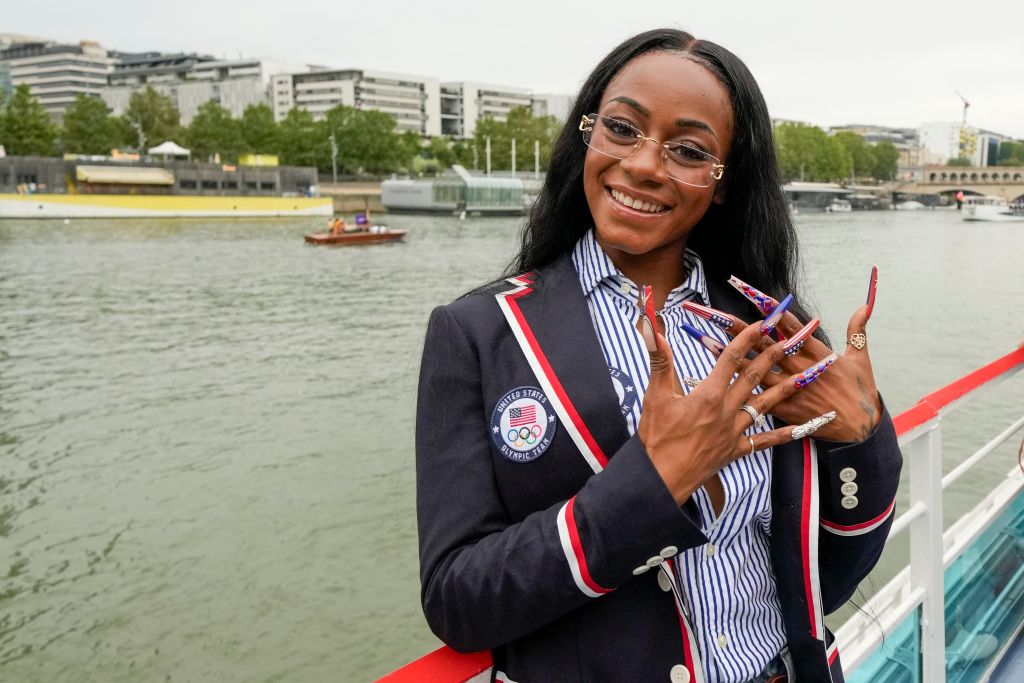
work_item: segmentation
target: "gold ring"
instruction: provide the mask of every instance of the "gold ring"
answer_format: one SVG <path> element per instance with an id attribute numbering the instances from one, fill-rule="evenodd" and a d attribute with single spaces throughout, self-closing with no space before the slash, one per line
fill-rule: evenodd
<path id="1" fill-rule="evenodd" d="M 748 457 L 753 455 L 754 454 L 756 450 L 754 442 L 752 436 L 748 435 L 747 437 L 751 447 L 751 451 L 748 455 Z"/>
<path id="2" fill-rule="evenodd" d="M 866 335 L 862 333 L 855 333 L 850 335 L 848 342 L 851 345 L 855 348 L 859 350 L 863 349 L 866 345 Z"/>

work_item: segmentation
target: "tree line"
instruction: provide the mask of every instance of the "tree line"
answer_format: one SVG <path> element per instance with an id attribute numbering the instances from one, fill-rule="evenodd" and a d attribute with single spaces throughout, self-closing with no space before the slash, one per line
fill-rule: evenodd
<path id="1" fill-rule="evenodd" d="M 775 127 L 775 143 L 782 172 L 786 181 L 800 180 L 820 182 L 838 182 L 853 179 L 885 181 L 895 179 L 899 152 L 892 143 L 886 141 L 873 145 L 865 141 L 863 137 L 853 132 L 845 131 L 830 135 L 820 128 L 811 125 L 785 123 Z"/>
<path id="2" fill-rule="evenodd" d="M 306 110 L 294 108 L 278 123 L 267 104 L 249 105 L 238 119 L 214 101 L 203 104 L 187 127 L 180 124 L 180 116 L 171 99 L 150 87 L 134 92 L 123 115 L 113 116 L 102 99 L 80 95 L 66 111 L 61 125 L 54 124 L 41 104 L 30 94 L 29 85 L 19 85 L 7 102 L 0 101 L 0 143 L 10 155 L 107 154 L 114 148 L 145 149 L 171 139 L 189 148 L 196 160 L 216 159 L 232 164 L 244 153 L 276 154 L 285 165 L 312 166 L 327 174 L 333 170 L 332 141 L 337 150 L 337 171 L 344 175 L 382 175 L 392 173 L 437 174 L 457 163 L 474 170 L 486 169 L 487 143 L 490 139 L 490 169 L 503 172 L 513 168 L 512 140 L 516 146 L 515 166 L 518 171 L 534 170 L 535 149 L 539 147 L 539 168 L 546 171 L 553 142 L 562 124 L 553 116 L 535 117 L 527 106 L 512 110 L 504 122 L 489 117 L 478 122 L 472 138 L 454 139 L 444 136 L 425 138 L 412 131 L 397 132 L 395 120 L 386 113 L 337 105 L 318 121 Z M 852 131 L 830 135 L 816 126 L 785 123 L 775 128 L 775 143 L 784 180 L 843 181 L 850 179 L 893 180 L 897 171 L 898 150 L 889 142 L 872 145 Z M 1024 166 L 1024 141 L 1001 143 L 998 164 Z"/>
<path id="3" fill-rule="evenodd" d="M 170 98 L 149 87 L 133 93 L 123 115 L 113 116 L 101 98 L 79 95 L 65 112 L 61 125 L 53 123 L 43 106 L 30 94 L 29 85 L 19 85 L 7 102 L 0 102 L 0 143 L 10 155 L 109 154 L 115 148 L 145 150 L 170 139 L 190 149 L 194 159 L 234 163 L 245 153 L 274 154 L 286 165 L 313 166 L 326 174 L 333 171 L 332 144 L 337 148 L 336 165 L 340 174 L 438 173 L 456 163 L 482 170 L 485 165 L 486 137 L 491 137 L 491 167 L 494 171 L 511 169 L 511 139 L 518 141 L 517 169 L 533 170 L 535 142 L 539 143 L 541 170 L 546 169 L 552 143 L 560 125 L 554 116 L 534 117 L 527 106 L 511 111 L 506 122 L 488 118 L 479 122 L 473 138 L 454 140 L 443 135 L 425 139 L 413 131 L 397 132 L 395 119 L 386 113 L 338 105 L 326 112 L 322 120 L 315 120 L 309 112 L 294 107 L 279 123 L 267 104 L 249 105 L 239 119 L 215 102 L 203 103 L 187 127 L 180 124 L 180 115 Z"/>

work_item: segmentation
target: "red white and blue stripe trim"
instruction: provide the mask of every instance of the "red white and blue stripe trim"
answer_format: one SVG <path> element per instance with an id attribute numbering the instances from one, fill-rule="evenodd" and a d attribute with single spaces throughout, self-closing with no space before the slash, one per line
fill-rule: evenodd
<path id="1" fill-rule="evenodd" d="M 820 524 L 827 531 L 833 534 L 841 536 L 855 536 L 867 534 L 875 530 L 885 523 L 894 512 L 895 504 L 895 497 L 883 513 L 874 518 L 858 524 L 850 525 L 842 525 L 825 520 L 821 520 Z"/>
<path id="2" fill-rule="evenodd" d="M 496 299 L 516 339 L 523 351 L 529 364 L 557 415 L 587 463 L 595 473 L 602 471 L 608 459 L 584 422 L 563 387 L 536 338 L 518 303 L 518 299 L 532 292 L 529 273 L 507 280 L 518 287 L 509 291 L 497 294 Z"/>
<path id="3" fill-rule="evenodd" d="M 690 675 L 690 683 L 707 683 L 707 677 L 704 670 L 694 631 L 679 583 L 677 580 L 673 564 L 675 560 L 664 561 L 660 566 L 659 571 L 663 572 L 669 582 L 679 620 L 684 657 L 684 665 Z"/>
<path id="4" fill-rule="evenodd" d="M 801 518 L 801 554 L 803 566 L 805 594 L 812 636 L 824 643 L 825 630 L 821 596 L 818 557 L 818 530 L 820 522 L 818 479 L 818 467 L 816 447 L 812 439 L 806 437 L 803 441 L 804 470 Z"/>
<path id="5" fill-rule="evenodd" d="M 581 592 L 590 597 L 595 598 L 612 591 L 604 588 L 593 579 L 589 571 L 586 558 L 578 532 L 574 515 L 574 505 L 575 497 L 568 500 L 556 514 L 556 523 L 561 545 L 575 583 Z"/>

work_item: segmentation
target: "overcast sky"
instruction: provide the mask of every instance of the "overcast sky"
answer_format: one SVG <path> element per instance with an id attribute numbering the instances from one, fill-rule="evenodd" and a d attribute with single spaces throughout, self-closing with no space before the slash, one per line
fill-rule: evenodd
<path id="1" fill-rule="evenodd" d="M 1018 0 L 977 0 L 966 2 L 890 0 L 837 3 L 790 0 L 743 2 L 665 0 L 564 2 L 529 0 L 458 2 L 451 0 L 301 0 L 297 2 L 223 0 L 152 2 L 122 0 L 5 2 L 0 31 L 43 36 L 63 41 L 94 39 L 110 49 L 202 52 L 222 56 L 263 56 L 294 62 L 403 72 L 454 80 L 470 80 L 524 87 L 540 92 L 574 93 L 588 72 L 614 45 L 635 32 L 660 26 L 675 26 L 727 47 L 745 61 L 761 85 L 773 117 L 807 121 L 824 127 L 854 123 L 915 127 L 924 121 L 959 121 L 962 111 L 958 90 L 970 101 L 969 124 L 1024 139 L 1024 4 Z"/>

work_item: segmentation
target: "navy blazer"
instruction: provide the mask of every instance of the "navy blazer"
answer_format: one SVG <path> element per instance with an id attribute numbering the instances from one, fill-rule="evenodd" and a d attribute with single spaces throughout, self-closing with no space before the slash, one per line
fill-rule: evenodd
<path id="1" fill-rule="evenodd" d="M 459 651 L 493 650 L 492 680 L 521 682 L 705 680 L 672 565 L 660 559 L 706 543 L 693 502 L 679 507 L 657 473 L 638 438 L 629 435 L 575 269 L 567 255 L 542 269 L 475 293 L 432 311 L 421 366 L 416 425 L 417 497 L 423 609 L 430 627 L 446 644 Z M 835 443 L 806 439 L 773 448 L 771 554 L 787 637 L 801 683 L 844 680 L 835 643 L 822 618 L 845 603 L 879 558 L 890 527 L 902 460 L 891 419 L 886 411 L 873 433 L 861 443 Z M 516 461 L 493 435 L 509 396 L 529 395 L 548 421 L 537 450 Z M 751 319 L 752 307 L 730 288 L 708 281 L 712 306 Z M 856 495 L 844 496 L 841 486 L 856 483 Z"/>

